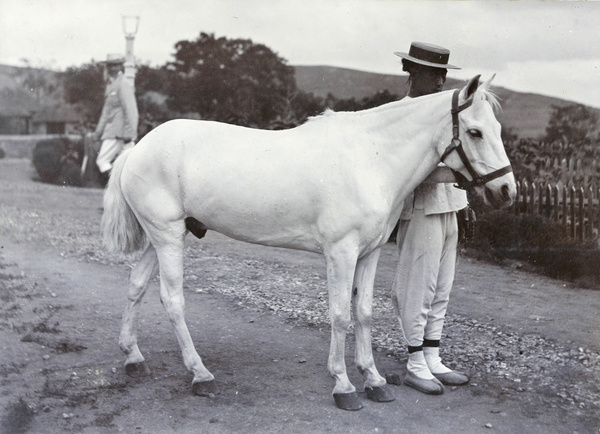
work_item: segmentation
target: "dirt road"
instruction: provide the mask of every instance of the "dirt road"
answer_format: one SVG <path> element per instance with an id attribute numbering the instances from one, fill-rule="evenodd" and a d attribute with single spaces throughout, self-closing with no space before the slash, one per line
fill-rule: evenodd
<path id="1" fill-rule="evenodd" d="M 157 283 L 153 284 L 143 304 L 140 328 L 140 345 L 153 375 L 135 380 L 125 376 L 117 340 L 129 266 L 136 257 L 109 255 L 101 249 L 98 228 L 101 212 L 101 191 L 58 187 L 33 182 L 31 169 L 25 160 L 0 160 L 0 412 L 2 432 L 134 432 L 138 433 L 239 432 L 404 432 L 597 433 L 600 426 L 600 343 L 597 336 L 600 292 L 571 288 L 569 284 L 533 275 L 510 266 L 498 267 L 462 257 L 450 305 L 442 353 L 449 364 L 468 371 L 473 379 L 469 386 L 447 390 L 443 396 L 427 396 L 405 386 L 392 386 L 397 400 L 387 404 L 375 404 L 362 395 L 365 408 L 358 413 L 337 410 L 330 395 L 333 383 L 326 370 L 329 339 L 323 259 L 313 254 L 241 244 L 213 233 L 201 242 L 189 240 L 185 282 L 188 325 L 203 360 L 216 377 L 220 391 L 213 399 L 193 396 L 175 337 L 158 298 Z M 406 356 L 389 298 L 396 253 L 391 245 L 384 249 L 376 283 L 374 339 L 378 367 L 382 373 L 403 375 Z M 353 344 L 349 341 L 347 362 L 352 381 L 361 390 L 360 376 L 352 366 Z"/>

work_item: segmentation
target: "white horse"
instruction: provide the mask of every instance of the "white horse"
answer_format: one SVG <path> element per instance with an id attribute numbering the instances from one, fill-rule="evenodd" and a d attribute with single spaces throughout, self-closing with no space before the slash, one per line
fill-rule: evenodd
<path id="1" fill-rule="evenodd" d="M 160 296 L 181 347 L 185 366 L 193 375 L 192 392 L 205 396 L 215 393 L 215 381 L 197 353 L 184 319 L 183 270 L 184 237 L 190 231 L 200 238 L 210 229 L 245 242 L 305 250 L 325 255 L 331 326 L 331 343 L 327 369 L 336 381 L 333 393 L 337 406 L 351 411 L 363 407 L 347 374 L 344 358 L 346 334 L 351 321 L 351 304 L 354 308 L 356 342 L 355 363 L 362 375 L 368 398 L 381 402 L 395 399 L 376 368 L 371 347 L 371 323 L 373 286 L 380 249 L 387 241 L 401 213 L 404 198 L 432 172 L 443 158 L 447 166 L 461 173 L 487 202 L 497 208 L 511 203 L 517 190 L 500 136 L 500 126 L 492 112 L 496 101 L 488 91 L 491 79 L 478 88 L 479 75 L 453 97 L 452 91 L 396 102 L 360 112 L 328 112 L 288 131 L 264 131 L 208 121 L 174 120 L 157 127 L 116 161 L 104 198 L 103 233 L 106 248 L 127 252 L 147 247 L 138 264 L 132 269 L 119 343 L 126 356 L 126 372 L 132 376 L 147 375 L 149 371 L 137 344 L 137 322 L 140 303 L 152 277 L 160 270 Z"/>

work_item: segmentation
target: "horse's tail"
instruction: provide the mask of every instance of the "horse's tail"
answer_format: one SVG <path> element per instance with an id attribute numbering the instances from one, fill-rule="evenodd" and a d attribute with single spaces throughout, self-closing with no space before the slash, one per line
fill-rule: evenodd
<path id="1" fill-rule="evenodd" d="M 124 197 L 121 186 L 121 175 L 130 150 L 127 150 L 118 157 L 113 166 L 110 177 L 104 196 L 103 206 L 104 210 L 101 222 L 101 226 L 103 237 L 103 244 L 110 251 L 115 251 L 127 253 L 135 251 L 143 247 L 146 243 L 146 236 L 141 225 Z"/>

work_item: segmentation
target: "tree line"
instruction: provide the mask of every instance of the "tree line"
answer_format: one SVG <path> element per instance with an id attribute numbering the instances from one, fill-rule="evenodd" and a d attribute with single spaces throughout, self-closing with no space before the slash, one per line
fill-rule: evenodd
<path id="1" fill-rule="evenodd" d="M 274 129 L 289 128 L 303 123 L 307 118 L 321 113 L 327 108 L 337 111 L 355 111 L 369 108 L 399 99 L 401 96 L 387 90 L 362 99 L 339 99 L 330 94 L 323 98 L 302 91 L 297 87 L 293 68 L 281 57 L 264 45 L 254 43 L 248 39 L 229 39 L 202 32 L 195 40 L 176 42 L 173 60 L 157 67 L 139 65 L 136 77 L 136 95 L 140 112 L 140 136 L 155 126 L 170 119 L 182 117 L 213 120 L 257 128 Z M 77 105 L 89 125 L 94 124 L 99 118 L 103 102 L 104 85 L 102 64 L 93 61 L 78 67 L 72 67 L 59 74 L 62 86 L 53 90 L 62 89 L 65 101 Z M 596 146 L 600 140 L 600 120 L 596 112 L 581 104 L 554 106 L 542 141 Z M 508 147 L 522 139 L 510 125 L 503 125 L 503 137 Z"/>
<path id="2" fill-rule="evenodd" d="M 180 41 L 175 44 L 174 59 L 159 67 L 139 65 L 136 76 L 136 97 L 140 114 L 140 136 L 155 126 L 170 119 L 179 118 L 206 119 L 261 129 L 281 129 L 296 126 L 304 122 L 307 118 L 321 113 L 327 108 L 337 111 L 353 111 L 369 108 L 399 99 L 398 95 L 385 90 L 363 99 L 338 99 L 330 94 L 325 99 L 302 91 L 297 87 L 293 68 L 285 60 L 263 44 L 257 44 L 248 39 L 229 39 L 201 32 L 197 39 L 190 41 Z M 62 76 L 66 102 L 79 106 L 89 124 L 96 123 L 102 109 L 104 88 L 102 63 L 91 62 L 80 67 L 70 67 Z"/>

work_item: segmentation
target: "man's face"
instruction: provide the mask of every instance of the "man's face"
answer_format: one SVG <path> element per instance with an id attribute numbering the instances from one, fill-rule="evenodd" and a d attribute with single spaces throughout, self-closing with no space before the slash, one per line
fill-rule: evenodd
<path id="1" fill-rule="evenodd" d="M 414 96 L 421 96 L 439 92 L 442 91 L 445 84 L 447 69 L 429 67 L 427 66 L 419 65 L 410 76 L 412 81 L 411 86 Z"/>
<path id="2" fill-rule="evenodd" d="M 105 70 L 106 76 L 105 74 L 105 79 L 111 78 L 112 77 L 116 77 L 116 76 L 121 69 L 121 65 L 119 64 L 107 64 Z"/>

